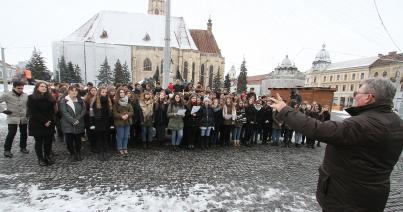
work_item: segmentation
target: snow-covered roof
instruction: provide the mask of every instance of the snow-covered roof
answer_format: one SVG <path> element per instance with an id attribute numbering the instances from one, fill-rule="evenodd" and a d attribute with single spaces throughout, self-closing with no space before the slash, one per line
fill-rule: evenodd
<path id="1" fill-rule="evenodd" d="M 72 41 L 83 42 L 85 41 L 99 43 L 141 46 L 164 47 L 165 27 L 165 16 L 157 15 L 110 11 L 101 11 L 95 15 L 77 30 L 62 40 L 63 41 Z M 188 30 L 182 17 L 171 17 L 171 47 L 185 49 L 189 49 L 198 50 Z"/>
<path id="2" fill-rule="evenodd" d="M 373 63 L 379 58 L 377 57 L 366 57 L 368 58 L 363 58 L 352 60 L 344 61 L 340 62 L 332 63 L 325 69 L 329 71 L 332 70 L 343 69 L 347 68 L 360 67 L 370 66 Z"/>

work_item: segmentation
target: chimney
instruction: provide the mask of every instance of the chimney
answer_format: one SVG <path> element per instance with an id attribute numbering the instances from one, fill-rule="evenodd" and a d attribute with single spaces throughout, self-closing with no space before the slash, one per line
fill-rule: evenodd
<path id="1" fill-rule="evenodd" d="M 392 56 L 397 54 L 397 51 L 391 51 L 393 52 L 389 52 L 388 55 Z"/>
<path id="2" fill-rule="evenodd" d="M 210 17 L 207 24 L 207 29 L 211 34 L 212 32 L 212 21 Z"/>

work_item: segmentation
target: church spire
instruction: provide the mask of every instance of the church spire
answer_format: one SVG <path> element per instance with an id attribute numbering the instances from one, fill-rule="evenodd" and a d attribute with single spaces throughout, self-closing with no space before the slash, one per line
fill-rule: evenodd
<path id="1" fill-rule="evenodd" d="M 148 14 L 161 15 L 165 15 L 165 0 L 149 0 Z"/>
<path id="2" fill-rule="evenodd" d="M 211 34 L 212 30 L 212 22 L 211 17 L 209 17 L 207 25 L 207 29 Z"/>

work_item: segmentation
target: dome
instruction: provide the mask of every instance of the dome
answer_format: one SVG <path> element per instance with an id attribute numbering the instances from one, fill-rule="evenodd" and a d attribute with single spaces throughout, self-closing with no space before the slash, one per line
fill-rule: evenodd
<path id="1" fill-rule="evenodd" d="M 322 48 L 317 54 L 315 58 L 315 61 L 320 61 L 329 62 L 329 63 L 331 62 L 330 58 L 329 53 L 326 49 L 325 51 L 325 43 L 324 45 L 323 43 Z"/>
<path id="2" fill-rule="evenodd" d="M 286 55 L 286 56 L 283 60 L 280 66 L 283 67 L 292 67 L 293 66 L 291 61 L 288 57 L 288 55 Z"/>

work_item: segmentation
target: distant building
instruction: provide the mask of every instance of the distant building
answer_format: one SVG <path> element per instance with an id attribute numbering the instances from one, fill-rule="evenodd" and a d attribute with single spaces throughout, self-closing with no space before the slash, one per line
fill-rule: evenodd
<path id="1" fill-rule="evenodd" d="M 281 64 L 276 67 L 274 71 L 270 72 L 266 77 L 266 78 L 262 80 L 262 85 L 261 89 L 263 93 L 266 93 L 269 89 L 274 88 L 288 88 L 303 87 L 305 83 L 305 74 L 299 71 L 297 67 L 292 62 L 288 57 L 288 55 L 286 55 L 286 56 L 281 63 Z"/>
<path id="2" fill-rule="evenodd" d="M 7 81 L 10 82 L 12 81 L 15 75 L 16 70 L 16 66 L 8 64 L 7 62 L 6 64 L 6 71 Z M 3 63 L 1 59 L 0 61 L 0 80 L 2 84 L 3 81 Z"/>
<path id="3" fill-rule="evenodd" d="M 395 52 L 391 52 L 387 55 L 383 55 L 379 54 L 378 56 L 361 58 L 357 59 L 332 63 L 328 52 L 323 44 L 322 49 L 321 49 L 316 56 L 311 68 L 306 72 L 307 76 L 305 86 L 310 87 L 326 87 L 335 88 L 336 91 L 334 95 L 333 104 L 342 108 L 345 107 L 349 107 L 353 105 L 355 101 L 353 97 L 353 93 L 358 90 L 361 81 L 373 77 L 386 77 L 395 82 L 397 74 L 403 72 L 403 54 L 398 54 Z M 398 70 L 402 70 L 399 73 Z M 402 83 L 400 82 L 400 88 Z"/>
<path id="4" fill-rule="evenodd" d="M 123 63 L 127 63 L 132 74 L 132 81 L 137 82 L 152 76 L 158 71 L 162 81 L 164 40 L 165 34 L 165 0 L 149 0 L 148 14 L 144 14 L 109 11 L 101 11 L 94 16 L 73 33 L 59 41 L 53 42 L 53 52 L 54 70 L 58 70 L 57 63 L 63 55 L 68 63 L 70 61 L 74 64 L 78 64 L 82 71 L 82 78 L 86 81 L 96 82 L 100 66 L 107 57 L 111 70 L 118 59 Z M 176 76 L 178 69 L 185 81 L 201 82 L 205 87 L 213 84 L 213 78 L 218 71 L 223 76 L 225 65 L 225 60 L 213 34 L 211 18 L 207 23 L 207 29 L 188 29 L 182 17 L 171 17 L 171 79 Z"/>

